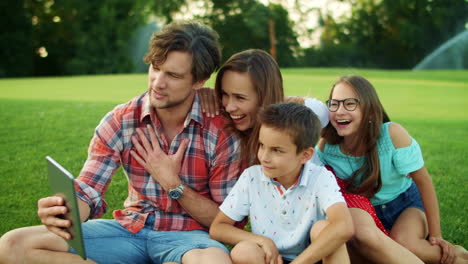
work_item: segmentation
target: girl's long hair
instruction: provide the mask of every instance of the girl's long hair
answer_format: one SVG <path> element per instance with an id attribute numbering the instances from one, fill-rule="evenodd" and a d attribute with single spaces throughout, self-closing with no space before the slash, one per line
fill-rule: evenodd
<path id="1" fill-rule="evenodd" d="M 284 101 L 283 84 L 283 79 L 278 65 L 271 55 L 264 51 L 259 49 L 250 49 L 232 55 L 223 65 L 218 72 L 215 83 L 215 91 L 219 104 L 222 105 L 222 97 L 223 93 L 222 86 L 222 80 L 225 72 L 230 71 L 241 73 L 248 73 L 249 76 L 259 100 L 258 104 L 259 108 L 268 105 Z M 241 156 L 243 161 L 250 165 L 255 162 L 258 143 L 258 137 L 253 133 L 254 129 L 258 122 L 255 122 L 254 127 L 245 131 L 238 131 L 232 122 L 227 123 L 227 129 L 237 133 L 241 140 Z M 227 120 L 231 120 L 228 114 L 224 110 L 223 113 Z M 251 115 L 256 117 L 256 114 Z"/>
<path id="2" fill-rule="evenodd" d="M 365 152 L 361 155 L 365 157 L 363 166 L 354 172 L 350 179 L 347 189 L 348 192 L 362 195 L 371 198 L 379 191 L 382 185 L 379 156 L 378 153 L 377 141 L 380 135 L 380 131 L 382 124 L 390 120 L 379 99 L 375 89 L 371 83 L 363 77 L 356 75 L 347 75 L 340 78 L 333 86 L 330 92 L 329 99 L 332 99 L 333 91 L 337 84 L 341 83 L 345 83 L 352 87 L 358 95 L 360 100 L 359 106 L 362 112 L 362 118 L 361 123 L 358 129 L 357 135 L 353 140 L 350 151 L 355 154 L 359 150 Z M 340 144 L 344 138 L 338 135 L 336 130 L 330 122 L 322 131 L 322 136 L 328 144 Z M 359 175 L 363 175 L 359 182 Z"/>

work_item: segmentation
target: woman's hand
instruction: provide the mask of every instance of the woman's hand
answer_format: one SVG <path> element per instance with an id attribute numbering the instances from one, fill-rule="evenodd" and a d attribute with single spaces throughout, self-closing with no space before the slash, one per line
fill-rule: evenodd
<path id="1" fill-rule="evenodd" d="M 294 96 L 288 96 L 284 98 L 284 100 L 287 104 L 288 103 L 292 102 L 304 105 L 305 101 L 305 98 L 304 97 Z"/>
<path id="2" fill-rule="evenodd" d="M 212 89 L 207 87 L 203 87 L 197 90 L 199 97 L 202 110 L 207 116 L 212 117 L 219 114 L 220 107 L 219 106 L 214 89 Z"/>
<path id="3" fill-rule="evenodd" d="M 147 125 L 147 127 L 151 141 L 148 141 L 142 129 L 136 129 L 139 138 L 133 137 L 131 139 L 137 150 L 138 154 L 132 150 L 131 154 L 150 174 L 152 178 L 160 184 L 163 189 L 167 191 L 178 186 L 182 183 L 178 175 L 181 168 L 181 164 L 184 154 L 190 140 L 186 139 L 182 140 L 176 153 L 172 155 L 168 155 L 161 149 L 155 132 L 151 125 Z M 141 142 L 141 145 L 138 140 L 138 138 Z"/>

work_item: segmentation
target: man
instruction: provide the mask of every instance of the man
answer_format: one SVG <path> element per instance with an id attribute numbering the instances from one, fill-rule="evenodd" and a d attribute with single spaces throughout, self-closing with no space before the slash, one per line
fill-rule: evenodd
<path id="1" fill-rule="evenodd" d="M 90 145 L 88 158 L 76 182 L 81 219 L 86 222 L 82 225 L 89 262 L 108 263 L 163 263 L 167 262 L 188 263 L 230 263 L 223 253 L 227 250 L 222 244 L 210 239 L 207 230 L 218 211 L 218 207 L 238 178 L 241 168 L 239 158 L 237 139 L 223 130 L 223 121 L 218 117 L 210 118 L 202 114 L 196 92 L 219 66 L 220 56 L 217 33 L 199 23 L 179 22 L 170 24 L 154 35 L 145 61 L 150 64 L 148 75 L 148 91 L 124 105 L 120 105 L 105 116 L 97 128 Z M 48 197 L 38 200 L 38 215 L 44 225 L 17 229 L 5 234 L 0 240 L 0 263 L 80 263 L 84 261 L 69 248 L 65 240 L 71 235 L 63 230 L 71 222 L 58 218 L 67 210 L 61 197 Z M 124 204 L 126 209 L 113 211 L 113 220 L 85 220 L 102 216 L 107 206 L 103 198 L 114 173 L 121 164 L 129 181 L 129 194 Z"/>

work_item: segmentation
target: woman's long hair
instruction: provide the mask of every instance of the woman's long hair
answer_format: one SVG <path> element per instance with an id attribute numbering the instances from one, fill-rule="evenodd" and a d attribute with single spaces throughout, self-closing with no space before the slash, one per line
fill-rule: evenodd
<path id="1" fill-rule="evenodd" d="M 283 84 L 283 79 L 278 65 L 271 55 L 262 50 L 256 49 L 250 49 L 232 55 L 223 65 L 218 72 L 215 83 L 215 91 L 219 104 L 222 105 L 222 97 L 223 93 L 222 86 L 222 80 L 225 72 L 230 71 L 241 73 L 248 73 L 259 100 L 258 104 L 259 108 L 268 105 L 284 101 Z M 237 133 L 241 140 L 241 156 L 243 161 L 250 165 L 254 162 L 256 156 L 256 152 L 258 144 L 258 137 L 252 133 L 253 128 L 243 131 L 238 131 L 231 121 L 227 126 L 228 129 Z M 227 113 L 223 110 L 223 115 L 229 120 L 231 120 Z M 254 127 L 259 123 L 256 121 Z M 257 117 L 254 113 L 252 116 Z"/>
<path id="2" fill-rule="evenodd" d="M 340 78 L 333 86 L 330 92 L 329 99 L 332 99 L 333 91 L 337 84 L 341 83 L 345 83 L 352 87 L 359 97 L 360 101 L 359 106 L 362 112 L 362 119 L 357 134 L 353 140 L 351 148 L 347 150 L 354 154 L 359 150 L 365 152 L 361 155 L 365 157 L 364 165 L 353 173 L 347 188 L 348 192 L 362 195 L 371 198 L 379 191 L 382 185 L 379 156 L 378 155 L 377 141 L 380 135 L 380 131 L 382 124 L 390 120 L 379 99 L 375 89 L 371 83 L 363 77 L 356 75 L 347 75 Z M 344 138 L 338 135 L 336 130 L 330 122 L 322 131 L 322 136 L 328 144 L 338 144 L 342 143 Z M 363 175 L 359 182 L 356 182 L 360 175 Z"/>

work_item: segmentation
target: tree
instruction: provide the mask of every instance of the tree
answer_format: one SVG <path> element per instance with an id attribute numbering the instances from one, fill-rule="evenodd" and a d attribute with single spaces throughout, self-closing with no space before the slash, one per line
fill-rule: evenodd
<path id="1" fill-rule="evenodd" d="M 246 49 L 256 48 L 270 51 L 271 45 L 269 32 L 270 26 L 270 21 L 274 21 L 274 28 L 276 44 L 277 60 L 280 66 L 291 66 L 295 64 L 295 53 L 299 46 L 297 41 L 297 37 L 292 29 L 293 25 L 288 16 L 288 12 L 280 5 L 271 4 L 266 6 L 257 1 L 253 0 L 223 1 L 221 0 L 212 0 L 212 3 L 206 6 L 211 6 L 211 12 L 201 18 L 220 34 L 220 41 L 223 48 L 223 58 L 227 59 L 233 54 Z"/>
<path id="2" fill-rule="evenodd" d="M 141 1 L 129 0 L 103 0 L 99 1 L 91 1 L 92 4 L 85 6 L 81 10 L 80 24 L 77 31 L 83 34 L 76 36 L 76 47 L 73 58 L 65 64 L 66 73 L 81 74 L 111 73 L 128 72 L 133 71 L 133 64 L 130 55 L 128 43 L 139 26 L 143 25 L 146 17 L 144 13 L 144 3 Z"/>
<path id="3" fill-rule="evenodd" d="M 146 1 L 142 0 L 112 0 L 90 1 L 70 0 L 64 1 L 42 0 L 25 0 L 21 9 L 25 17 L 26 24 L 31 29 L 28 35 L 29 49 L 23 48 L 21 54 L 25 54 L 31 63 L 31 69 L 27 75 L 53 75 L 107 73 L 126 72 L 131 71 L 132 65 L 128 49 L 128 42 L 137 27 L 143 24 L 148 14 L 148 8 L 145 9 Z M 9 76 L 20 76 L 16 72 Z M 23 62 L 22 67 L 29 64 Z"/>
<path id="4" fill-rule="evenodd" d="M 31 16 L 24 7 L 25 3 L 25 0 L 4 0 L 0 2 L 0 9 L 4 11 L 0 17 L 2 26 L 2 30 L 0 33 L 0 54 L 1 58 L 0 63 L 0 77 L 21 76 L 27 76 L 32 74 L 33 70 L 33 65 L 32 61 L 33 55 L 33 50 L 31 40 L 32 31 Z"/>
<path id="5" fill-rule="evenodd" d="M 465 0 L 383 0 L 379 1 L 365 0 L 348 0 L 352 4 L 351 17 L 343 22 L 336 22 L 329 16 L 325 19 L 324 32 L 321 39 L 321 49 L 326 50 L 333 49 L 339 51 L 344 50 L 351 51 L 342 59 L 352 62 L 352 66 L 393 68 L 411 68 L 437 46 L 464 29 L 464 25 L 468 18 L 468 5 Z"/>

